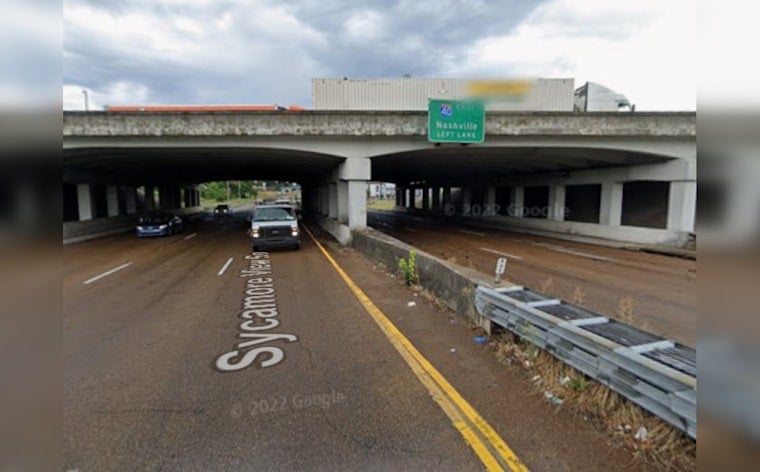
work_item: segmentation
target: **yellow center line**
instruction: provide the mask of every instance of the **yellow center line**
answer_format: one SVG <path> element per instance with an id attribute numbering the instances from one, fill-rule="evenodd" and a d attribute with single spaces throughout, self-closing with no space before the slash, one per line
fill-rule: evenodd
<path id="1" fill-rule="evenodd" d="M 516 472 L 528 472 L 527 467 L 522 463 L 499 435 L 413 345 L 369 298 L 348 275 L 314 236 L 309 229 L 303 228 L 361 303 L 431 395 L 451 421 L 454 426 L 477 455 L 488 471 L 499 471 L 507 469 Z"/>

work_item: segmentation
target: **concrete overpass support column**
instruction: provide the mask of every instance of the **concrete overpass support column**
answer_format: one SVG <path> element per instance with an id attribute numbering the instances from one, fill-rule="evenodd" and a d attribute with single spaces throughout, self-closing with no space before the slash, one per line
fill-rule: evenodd
<path id="1" fill-rule="evenodd" d="M 667 225 L 667 229 L 671 230 L 692 232 L 695 231 L 695 219 L 696 205 L 697 185 L 696 181 L 674 181 L 670 183 Z"/>
<path id="2" fill-rule="evenodd" d="M 93 217 L 93 205 L 91 192 L 91 188 L 89 184 L 77 184 L 77 200 L 79 221 L 91 220 Z"/>
<path id="3" fill-rule="evenodd" d="M 600 214 L 600 225 L 621 226 L 623 191 L 623 183 L 619 182 L 603 182 L 601 191 Z"/>
<path id="4" fill-rule="evenodd" d="M 338 196 L 337 183 L 329 183 L 329 196 L 328 217 L 338 219 Z"/>
<path id="5" fill-rule="evenodd" d="M 431 209 L 435 212 L 440 212 L 441 208 L 440 201 L 440 188 L 436 186 L 432 188 L 432 205 Z"/>
<path id="6" fill-rule="evenodd" d="M 150 185 L 145 185 L 145 211 L 152 211 L 156 210 L 155 193 L 155 187 Z"/>
<path id="7" fill-rule="evenodd" d="M 346 199 L 341 203 L 341 207 L 345 206 L 347 209 L 347 222 L 350 229 L 359 229 L 366 228 L 367 212 L 367 185 L 371 178 L 371 159 L 362 157 L 347 158 L 338 168 L 338 176 L 339 182 L 345 181 L 346 186 L 345 198 L 342 193 L 340 195 Z"/>
<path id="8" fill-rule="evenodd" d="M 182 197 L 181 190 L 179 187 L 172 187 L 171 190 L 171 197 L 172 209 L 176 209 L 181 208 L 181 201 Z"/>
<path id="9" fill-rule="evenodd" d="M 429 211 L 430 209 L 430 190 L 432 190 L 428 187 L 423 187 L 422 192 L 422 210 L 425 211 Z"/>
<path id="10" fill-rule="evenodd" d="M 329 214 L 329 183 L 320 187 L 320 194 L 321 208 L 320 212 L 323 216 L 327 217 Z"/>
<path id="11" fill-rule="evenodd" d="M 154 199 L 153 203 L 155 210 L 163 210 L 166 198 L 166 191 L 164 187 L 155 187 L 155 194 L 153 194 L 153 199 Z"/>
<path id="12" fill-rule="evenodd" d="M 337 182 L 337 195 L 338 215 L 338 219 L 339 223 L 344 224 L 348 224 L 348 209 L 349 205 L 348 190 L 348 181 L 341 181 L 343 180 Z M 366 196 L 366 189 L 365 194 Z"/>
<path id="13" fill-rule="evenodd" d="M 159 210 L 168 210 L 168 203 L 167 201 L 169 197 L 168 190 L 166 187 L 158 187 L 158 200 L 157 205 Z"/>
<path id="14" fill-rule="evenodd" d="M 470 187 L 464 187 L 462 190 L 462 195 L 463 213 L 466 209 L 466 211 L 471 214 L 472 188 Z"/>
<path id="15" fill-rule="evenodd" d="M 366 228 L 367 224 L 366 195 L 366 181 L 361 180 L 357 181 L 347 181 L 347 195 L 348 211 L 347 218 L 349 229 L 362 229 Z"/>
<path id="16" fill-rule="evenodd" d="M 135 214 L 137 211 L 137 189 L 132 186 L 127 186 L 125 189 L 125 204 L 126 214 Z"/>
<path id="17" fill-rule="evenodd" d="M 564 221 L 565 213 L 565 185 L 551 185 L 549 188 L 549 199 L 548 219 L 556 221 Z"/>
<path id="18" fill-rule="evenodd" d="M 489 186 L 486 190 L 485 208 L 482 209 L 481 214 L 483 216 L 493 216 L 497 214 L 496 209 L 496 188 L 493 186 Z"/>
<path id="19" fill-rule="evenodd" d="M 452 204 L 451 191 L 451 187 L 444 187 L 443 190 L 443 209 L 444 213 L 449 214 L 451 210 L 446 208 Z"/>
<path id="20" fill-rule="evenodd" d="M 118 188 L 115 186 L 107 186 L 106 189 L 107 215 L 108 217 L 119 216 Z"/>
<path id="21" fill-rule="evenodd" d="M 516 186 L 511 188 L 511 208 L 508 209 L 508 214 L 509 216 L 521 218 L 524 214 L 524 187 L 520 186 Z"/>
<path id="22" fill-rule="evenodd" d="M 166 187 L 161 187 L 159 190 L 159 196 L 160 208 L 163 210 L 173 210 L 179 207 L 180 193 L 179 188 L 171 186 Z"/>

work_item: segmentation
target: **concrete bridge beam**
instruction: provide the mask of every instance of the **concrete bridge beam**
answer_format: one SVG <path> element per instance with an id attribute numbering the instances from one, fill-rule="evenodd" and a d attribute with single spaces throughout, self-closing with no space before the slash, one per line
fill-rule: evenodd
<path id="1" fill-rule="evenodd" d="M 89 184 L 79 184 L 77 187 L 77 200 L 79 221 L 84 221 L 93 219 L 93 205 L 91 187 Z"/>

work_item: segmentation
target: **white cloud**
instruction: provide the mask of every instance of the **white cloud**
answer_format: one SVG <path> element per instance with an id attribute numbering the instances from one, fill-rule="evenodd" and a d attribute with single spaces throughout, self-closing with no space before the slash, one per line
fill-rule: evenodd
<path id="1" fill-rule="evenodd" d="M 60 103 L 61 67 L 60 49 L 62 34 L 62 29 L 59 12 L 51 11 L 47 3 L 18 0 L 8 0 L 3 2 L 2 13 L 0 17 L 0 108 L 41 108 L 58 107 Z"/>
<path id="2" fill-rule="evenodd" d="M 269 37 L 294 46 L 301 44 L 319 45 L 327 43 L 321 33 L 310 28 L 281 7 L 258 6 L 255 14 L 246 15 L 244 9 L 235 13 L 226 11 L 213 18 L 197 18 L 181 15 L 169 20 L 156 15 L 148 10 L 130 10 L 119 15 L 85 4 L 64 5 L 64 23 L 68 34 L 89 38 L 97 42 L 102 50 L 112 56 L 138 61 L 147 60 L 164 62 L 168 68 L 172 64 L 179 64 L 202 67 L 214 64 L 223 64 L 227 70 L 246 69 L 267 55 L 262 41 L 251 42 L 245 31 L 254 31 L 260 37 Z"/>
<path id="3" fill-rule="evenodd" d="M 85 110 L 85 96 L 83 92 L 86 91 L 90 110 L 103 110 L 106 105 L 113 104 L 144 104 L 149 103 L 151 96 L 149 89 L 145 85 L 129 82 L 122 81 L 113 83 L 102 89 L 92 89 L 87 87 L 71 84 L 63 86 L 63 110 Z"/>
<path id="4" fill-rule="evenodd" d="M 344 29 L 350 38 L 356 41 L 373 41 L 382 37 L 385 31 L 384 24 L 384 16 L 375 11 L 369 10 L 364 10 L 355 13 L 348 18 L 343 24 Z"/>
<path id="5" fill-rule="evenodd" d="M 500 76 L 508 75 L 553 77 L 574 77 L 577 85 L 590 81 L 599 82 L 629 97 L 639 110 L 696 110 L 696 23 L 695 2 L 686 0 L 622 2 L 554 0 L 534 10 L 524 22 L 508 35 L 481 40 L 473 48 L 472 52 L 464 63 L 450 66 L 450 75 L 485 74 Z"/>
<path id="6" fill-rule="evenodd" d="M 739 109 L 751 109 L 755 111 L 760 107 L 760 88 L 757 81 L 760 76 L 760 64 L 756 59 L 755 46 L 760 40 L 756 23 L 760 13 L 760 6 L 755 2 L 732 0 L 702 0 L 699 4 L 699 26 L 698 45 L 701 57 L 698 70 L 699 82 L 698 90 L 700 106 Z"/>

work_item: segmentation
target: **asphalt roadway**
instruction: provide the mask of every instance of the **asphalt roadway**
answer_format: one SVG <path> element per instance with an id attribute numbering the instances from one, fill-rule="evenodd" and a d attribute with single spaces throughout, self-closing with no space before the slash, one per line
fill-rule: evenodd
<path id="1" fill-rule="evenodd" d="M 499 470 L 493 464 L 514 470 L 643 470 L 626 451 L 614 445 L 583 420 L 555 409 L 533 393 L 524 375 L 501 367 L 485 347 L 473 343 L 465 324 L 448 318 L 353 252 L 340 249 L 321 233 L 316 234 L 356 286 L 352 289 L 309 235 L 303 234 L 303 249 L 252 254 L 242 220 L 205 218 L 189 224 L 181 235 L 143 240 L 129 233 L 64 247 L 64 379 L 63 448 L 64 470 L 91 471 L 124 470 L 166 471 L 171 470 Z M 413 355 L 404 341 L 420 351 Z M 486 423 L 492 427 L 491 436 L 482 427 Z M 413 311 L 407 300 L 417 300 Z"/>
<path id="2" fill-rule="evenodd" d="M 368 216 L 369 225 L 433 255 L 477 270 L 486 274 L 493 274 L 498 257 L 507 257 L 508 263 L 504 279 L 582 306 L 612 318 L 621 318 L 621 307 L 624 312 L 622 319 L 640 328 L 660 334 L 692 347 L 696 347 L 696 291 L 697 261 L 684 258 L 595 245 L 507 231 L 469 226 L 458 223 L 392 212 L 370 212 Z M 629 300 L 631 304 L 630 309 L 625 309 Z"/>

